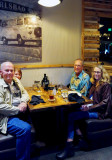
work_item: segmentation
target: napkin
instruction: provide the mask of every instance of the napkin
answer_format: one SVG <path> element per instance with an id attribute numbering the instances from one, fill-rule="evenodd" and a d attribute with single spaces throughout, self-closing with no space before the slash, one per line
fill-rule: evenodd
<path id="1" fill-rule="evenodd" d="M 32 95 L 32 97 L 30 103 L 30 104 L 35 105 L 42 103 L 45 103 L 43 99 L 42 100 L 40 96 Z"/>
<path id="2" fill-rule="evenodd" d="M 78 92 L 73 90 L 74 91 L 68 91 L 68 95 L 72 93 L 77 93 L 81 98 L 81 93 Z"/>
<path id="3" fill-rule="evenodd" d="M 74 101 L 79 103 L 79 104 L 86 101 L 85 100 L 85 99 L 81 97 L 76 93 L 70 93 L 68 96 L 68 100 L 72 102 L 74 102 Z"/>

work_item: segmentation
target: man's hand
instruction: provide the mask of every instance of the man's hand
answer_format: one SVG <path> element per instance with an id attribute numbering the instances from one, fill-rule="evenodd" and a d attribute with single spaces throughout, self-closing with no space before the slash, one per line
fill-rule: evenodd
<path id="1" fill-rule="evenodd" d="M 27 108 L 27 104 L 24 102 L 23 102 L 18 105 L 20 112 L 25 112 Z"/>

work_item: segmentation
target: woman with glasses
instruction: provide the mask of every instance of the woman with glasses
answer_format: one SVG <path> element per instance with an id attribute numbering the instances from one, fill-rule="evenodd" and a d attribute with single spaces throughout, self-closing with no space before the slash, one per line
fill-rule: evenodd
<path id="1" fill-rule="evenodd" d="M 111 104 L 111 88 L 109 82 L 110 84 L 110 78 L 107 72 L 102 65 L 98 65 L 93 68 L 93 70 L 91 80 L 91 85 L 92 83 L 89 93 L 89 99 L 90 97 L 93 101 L 93 104 L 82 105 L 80 109 L 80 111 L 75 112 L 71 112 L 68 116 L 68 135 L 66 145 L 63 151 L 57 154 L 56 157 L 58 159 L 65 159 L 65 158 L 74 156 L 73 140 L 75 140 L 74 135 L 74 131 L 77 136 L 79 140 L 79 141 L 83 139 L 84 139 L 81 131 L 79 128 L 78 123 L 79 120 L 86 119 L 103 119 L 109 117 L 111 117 L 111 112 L 110 108 Z"/>

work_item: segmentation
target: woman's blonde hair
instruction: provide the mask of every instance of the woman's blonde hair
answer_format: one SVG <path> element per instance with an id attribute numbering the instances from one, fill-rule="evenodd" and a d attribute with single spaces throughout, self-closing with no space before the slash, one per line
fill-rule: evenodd
<path id="1" fill-rule="evenodd" d="M 95 66 L 93 68 L 93 72 L 94 70 L 95 67 L 96 67 L 100 69 L 101 71 L 101 73 L 102 75 L 100 80 L 99 83 L 105 82 L 110 83 L 110 77 L 105 68 L 101 65 L 97 65 Z M 91 82 L 94 83 L 95 83 L 94 77 L 94 73 L 92 72 L 92 77 Z"/>

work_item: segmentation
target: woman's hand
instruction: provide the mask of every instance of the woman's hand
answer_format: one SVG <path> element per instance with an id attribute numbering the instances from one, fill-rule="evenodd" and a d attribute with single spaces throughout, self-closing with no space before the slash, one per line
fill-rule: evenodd
<path id="1" fill-rule="evenodd" d="M 89 106 L 87 105 L 82 105 L 81 108 L 82 111 L 88 111 L 89 110 Z"/>

